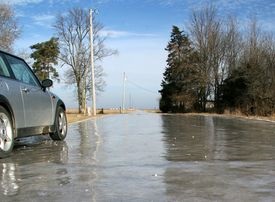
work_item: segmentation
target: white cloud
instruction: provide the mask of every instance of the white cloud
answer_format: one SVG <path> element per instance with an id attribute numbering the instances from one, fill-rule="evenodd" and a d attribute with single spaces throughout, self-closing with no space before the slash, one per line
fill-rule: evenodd
<path id="1" fill-rule="evenodd" d="M 55 0 L 8 0 L 10 1 L 4 0 L 0 0 L 0 4 L 1 3 L 12 5 L 17 5 L 22 6 L 30 4 L 38 4 L 44 2 L 48 3 L 53 6 L 53 5 L 60 4 L 64 4 L 68 2 L 73 3 L 71 2 L 77 3 L 81 0 L 57 0 L 59 1 Z"/>
<path id="2" fill-rule="evenodd" d="M 48 41 L 51 36 L 51 34 L 45 34 L 41 33 L 41 34 L 30 33 L 28 34 L 24 34 L 26 35 L 20 38 L 15 41 L 15 45 L 14 46 L 15 50 L 25 49 L 29 47 L 34 44 L 39 43 L 43 41 Z"/>
<path id="3" fill-rule="evenodd" d="M 32 18 L 34 22 L 34 24 L 42 26 L 51 26 L 52 23 L 55 18 L 55 16 L 53 15 L 43 14 L 41 15 L 33 16 Z"/>
<path id="4" fill-rule="evenodd" d="M 62 5 L 63 3 L 63 5 L 68 3 L 72 4 L 73 3 L 78 3 L 82 0 L 47 0 L 50 5 L 52 6 L 56 6 L 56 4 Z"/>
<path id="5" fill-rule="evenodd" d="M 270 32 L 274 32 L 275 30 L 275 25 L 273 21 L 261 20 L 260 19 L 259 24 L 261 25 L 261 29 L 262 27 L 264 31 Z"/>
<path id="6" fill-rule="evenodd" d="M 4 4 L 9 3 L 7 4 L 14 5 L 22 5 L 31 4 L 35 4 L 43 2 L 43 0 L 10 0 L 7 2 L 7 0 L 0 0 L 0 3 L 6 3 Z"/>
<path id="7" fill-rule="evenodd" d="M 56 17 L 54 15 L 50 15 L 44 14 L 43 15 L 35 16 L 32 18 L 36 21 L 47 21 L 52 20 Z"/>
<path id="8" fill-rule="evenodd" d="M 118 38 L 135 37 L 153 37 L 157 36 L 155 34 L 143 33 L 136 33 L 124 31 L 112 30 L 104 30 L 99 33 L 103 36 L 107 36 L 111 38 Z"/>

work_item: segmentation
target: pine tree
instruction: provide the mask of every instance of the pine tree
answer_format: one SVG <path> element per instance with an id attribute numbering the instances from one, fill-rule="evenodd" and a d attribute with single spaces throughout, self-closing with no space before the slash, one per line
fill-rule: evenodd
<path id="1" fill-rule="evenodd" d="M 33 70 L 40 80 L 43 80 L 49 78 L 51 73 L 51 78 L 56 79 L 58 79 L 59 75 L 55 67 L 53 66 L 58 64 L 58 58 L 59 52 L 58 39 L 56 38 L 52 38 L 48 41 L 47 41 L 33 45 L 30 48 L 34 50 L 31 56 L 35 61 L 32 67 L 34 69 Z"/>
<path id="2" fill-rule="evenodd" d="M 172 111 L 173 112 L 183 112 L 192 110 L 194 106 L 197 101 L 197 85 L 198 73 L 196 69 L 196 53 L 192 47 L 191 43 L 187 35 L 177 27 L 173 26 L 171 34 L 171 38 L 165 50 L 168 51 L 168 55 L 167 64 L 165 71 L 163 75 L 164 77 L 161 86 L 163 87 L 160 91 L 161 95 L 160 106 L 160 110 L 164 112 Z"/>

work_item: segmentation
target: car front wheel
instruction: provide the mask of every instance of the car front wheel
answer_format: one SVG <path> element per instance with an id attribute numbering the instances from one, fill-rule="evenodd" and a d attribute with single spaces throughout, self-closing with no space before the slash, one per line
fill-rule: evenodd
<path id="1" fill-rule="evenodd" d="M 58 107 L 57 110 L 55 120 L 55 132 L 50 133 L 50 137 L 54 140 L 64 140 L 67 134 L 67 120 L 65 111 L 62 107 Z"/>
<path id="2" fill-rule="evenodd" d="M 14 133 L 13 129 L 12 120 L 10 114 L 6 109 L 1 106 L 0 107 L 0 158 L 3 158 L 8 156 L 11 152 L 13 148 L 14 142 Z"/>

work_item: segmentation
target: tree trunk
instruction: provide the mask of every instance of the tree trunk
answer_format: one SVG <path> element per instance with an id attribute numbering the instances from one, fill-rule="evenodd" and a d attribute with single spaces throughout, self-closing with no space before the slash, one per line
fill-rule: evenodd
<path id="1" fill-rule="evenodd" d="M 82 110 L 81 108 L 82 112 L 82 113 L 86 114 L 86 110 L 87 112 L 86 107 L 86 89 L 84 85 L 81 90 L 81 102 Z"/>
<path id="2" fill-rule="evenodd" d="M 77 82 L 77 88 L 78 102 L 78 113 L 81 113 L 82 105 L 81 91 L 80 84 L 81 83 Z"/>

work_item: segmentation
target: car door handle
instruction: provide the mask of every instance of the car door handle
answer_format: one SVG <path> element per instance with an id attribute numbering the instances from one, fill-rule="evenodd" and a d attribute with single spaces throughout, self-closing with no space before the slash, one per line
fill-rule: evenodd
<path id="1" fill-rule="evenodd" d="M 29 93 L 31 91 L 27 88 L 23 88 L 22 91 L 22 92 Z"/>

